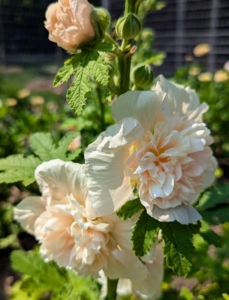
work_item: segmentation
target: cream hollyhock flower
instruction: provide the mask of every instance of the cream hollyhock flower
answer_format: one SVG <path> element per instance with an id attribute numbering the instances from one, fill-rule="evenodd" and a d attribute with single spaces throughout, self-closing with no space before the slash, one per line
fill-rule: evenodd
<path id="1" fill-rule="evenodd" d="M 132 253 L 132 244 L 130 239 L 132 228 L 136 220 L 129 220 L 125 221 L 121 220 L 114 214 L 104 217 L 96 217 L 87 198 L 86 180 L 84 172 L 85 166 L 70 162 L 66 162 L 56 159 L 42 164 L 36 169 L 35 176 L 42 193 L 42 197 L 31 197 L 25 198 L 14 210 L 15 217 L 28 232 L 34 235 L 41 245 L 40 250 L 41 254 L 46 261 L 55 260 L 61 266 L 72 268 L 81 275 L 85 276 L 92 275 L 96 278 L 100 270 L 103 270 L 108 277 L 112 279 L 122 277 L 137 279 L 140 277 L 147 278 L 149 272 L 146 266 L 140 262 L 138 258 Z M 94 218 L 90 218 L 93 214 Z"/>
<path id="2" fill-rule="evenodd" d="M 57 43 L 57 45 L 70 52 L 75 53 L 78 45 L 82 43 L 95 36 L 95 33 L 90 20 L 90 15 L 93 9 L 93 7 L 89 4 L 87 0 L 60 0 L 56 2 L 49 5 L 46 12 L 46 16 L 45 27 L 49 32 L 49 40 L 53 42 Z"/>
<path id="3" fill-rule="evenodd" d="M 156 256 L 153 261 L 147 262 L 146 266 L 149 272 L 147 277 L 143 281 L 140 277 L 138 280 L 132 280 L 124 278 L 119 279 L 117 290 L 117 295 L 122 296 L 134 294 L 139 297 L 136 299 L 142 299 L 155 300 L 159 298 L 161 293 L 161 288 L 160 286 L 162 282 L 164 270 L 164 261 L 163 256 L 162 245 L 158 244 L 156 248 Z M 104 273 L 100 271 L 100 277 L 98 280 L 102 285 L 101 298 L 105 297 L 107 293 L 107 281 Z"/>
<path id="4" fill-rule="evenodd" d="M 156 81 L 156 89 L 151 91 L 131 91 L 122 95 L 113 103 L 112 114 L 116 124 L 110 127 L 98 137 L 98 139 L 87 148 L 85 155 L 87 170 L 89 197 L 96 212 L 100 215 L 107 215 L 118 209 L 127 200 L 133 198 L 132 187 L 137 187 L 141 202 L 146 208 L 149 215 L 160 221 L 177 221 L 183 224 L 195 222 L 201 218 L 197 211 L 189 203 L 195 200 L 199 192 L 213 183 L 216 163 L 209 145 L 213 142 L 209 132 L 202 120 L 202 114 L 208 109 L 206 104 L 200 104 L 197 96 L 193 90 L 174 84 L 159 76 Z"/>

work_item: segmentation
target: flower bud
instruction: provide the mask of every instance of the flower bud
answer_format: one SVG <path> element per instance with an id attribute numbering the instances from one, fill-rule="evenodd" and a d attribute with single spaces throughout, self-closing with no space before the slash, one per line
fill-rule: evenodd
<path id="1" fill-rule="evenodd" d="M 99 38 L 103 37 L 106 32 L 110 26 L 111 22 L 111 18 L 110 15 L 105 9 L 101 8 L 97 8 L 95 9 L 94 9 L 90 16 L 93 27 L 96 33 L 96 36 Z"/>
<path id="2" fill-rule="evenodd" d="M 154 74 L 150 66 L 148 65 L 140 65 L 142 66 L 137 66 L 133 71 L 132 75 L 134 83 L 136 87 L 143 87 L 141 88 L 148 86 L 153 83 L 154 78 Z"/>
<path id="3" fill-rule="evenodd" d="M 137 36 L 141 29 L 141 23 L 137 16 L 134 14 L 130 13 L 125 16 L 121 18 L 117 21 L 116 28 L 116 32 L 119 37 L 119 38 L 128 40 L 129 39 L 133 39 Z"/>

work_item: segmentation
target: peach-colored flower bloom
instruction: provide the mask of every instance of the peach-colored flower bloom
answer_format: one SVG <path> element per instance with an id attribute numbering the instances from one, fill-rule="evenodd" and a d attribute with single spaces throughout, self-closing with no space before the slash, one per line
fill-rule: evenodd
<path id="1" fill-rule="evenodd" d="M 19 221 L 26 230 L 34 235 L 41 245 L 40 250 L 41 254 L 46 261 L 54 260 L 61 266 L 72 268 L 81 275 L 85 276 L 92 275 L 97 277 L 100 270 L 103 270 L 108 278 L 115 278 L 124 277 L 133 279 L 146 278 L 148 274 L 148 268 L 132 253 L 131 232 L 135 221 L 134 219 L 125 221 L 121 220 L 114 214 L 104 217 L 96 217 L 87 198 L 86 179 L 84 173 L 84 165 L 61 161 L 57 159 L 41 164 L 36 170 L 35 175 L 42 193 L 42 197 L 29 197 L 23 200 L 15 209 L 15 219 Z"/>
<path id="2" fill-rule="evenodd" d="M 163 278 L 164 268 L 163 269 L 164 261 L 163 256 L 162 245 L 158 244 L 156 248 L 156 254 L 155 258 L 151 261 L 146 263 L 147 268 L 149 272 L 147 277 L 143 281 L 140 277 L 138 280 L 132 280 L 125 278 L 121 278 L 118 283 L 117 290 L 117 295 L 122 296 L 133 294 L 137 295 L 139 297 L 136 299 L 144 299 L 155 300 L 159 298 L 161 293 L 161 288 L 160 286 Z M 105 276 L 102 271 L 98 280 L 102 285 L 101 298 L 105 297 L 107 293 L 107 281 Z"/>
<path id="3" fill-rule="evenodd" d="M 194 201 L 201 190 L 209 186 L 213 182 L 216 163 L 209 145 L 213 142 L 209 132 L 202 120 L 202 115 L 207 109 L 207 104 L 200 104 L 197 96 L 193 90 L 171 83 L 159 75 L 155 90 L 143 92 L 136 91 L 128 92 L 122 95 L 113 103 L 112 110 L 113 117 L 117 124 L 111 126 L 99 136 L 97 140 L 88 147 L 85 154 L 87 170 L 89 197 L 96 212 L 104 215 L 109 214 L 118 209 L 124 202 L 132 197 L 132 183 L 134 178 L 141 202 L 145 206 L 149 215 L 161 221 L 177 221 L 183 224 L 192 223 L 201 218 L 198 213 L 189 203 Z M 106 205 L 102 204 L 106 201 Z"/>
<path id="4" fill-rule="evenodd" d="M 68 51 L 73 53 L 77 51 L 77 46 L 82 43 L 95 36 L 95 33 L 90 20 L 90 15 L 93 9 L 93 7 L 89 4 L 87 0 L 60 0 L 50 5 L 49 5 L 46 12 L 46 16 L 45 27 L 49 32 L 49 37 L 50 41 L 57 43 L 57 45 Z"/>

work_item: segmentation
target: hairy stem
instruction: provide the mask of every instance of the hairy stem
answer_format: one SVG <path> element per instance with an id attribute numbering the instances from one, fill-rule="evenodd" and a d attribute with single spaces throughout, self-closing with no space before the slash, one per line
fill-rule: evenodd
<path id="1" fill-rule="evenodd" d="M 107 296 L 109 300 L 116 300 L 117 295 L 116 288 L 117 290 L 118 279 L 112 280 L 108 278 L 107 279 Z"/>
<path id="2" fill-rule="evenodd" d="M 106 127 L 105 124 L 104 113 L 105 115 L 104 103 L 102 101 L 101 91 L 99 87 L 96 88 L 96 89 L 98 97 L 100 108 L 100 119 L 101 131 L 105 131 Z"/>

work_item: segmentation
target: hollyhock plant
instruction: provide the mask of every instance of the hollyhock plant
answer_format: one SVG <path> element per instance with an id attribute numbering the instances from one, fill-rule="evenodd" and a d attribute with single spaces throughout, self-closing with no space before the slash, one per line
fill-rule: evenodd
<path id="1" fill-rule="evenodd" d="M 135 220 L 124 221 L 120 219 L 114 214 L 104 217 L 96 217 L 95 213 L 93 218 L 90 217 L 93 210 L 87 198 L 86 179 L 84 172 L 85 166 L 70 162 L 64 162 L 58 159 L 41 164 L 36 170 L 35 175 L 42 193 L 42 197 L 27 197 L 16 207 L 14 212 L 16 220 L 30 233 L 34 235 L 41 245 L 40 252 L 42 256 L 46 261 L 55 260 L 58 265 L 74 269 L 79 275 L 86 276 L 93 275 L 95 278 L 102 269 L 108 278 L 130 278 L 136 280 L 140 278 L 145 279 L 149 275 L 148 267 L 138 260 L 132 251 L 132 247 L 130 238 L 133 225 Z M 153 246 L 151 252 L 153 256 L 155 246 Z M 149 266 L 152 259 L 149 258 Z"/>
<path id="2" fill-rule="evenodd" d="M 93 7 L 89 4 L 87 0 L 58 0 L 60 1 L 50 4 L 46 12 L 46 16 L 45 27 L 49 32 L 49 37 L 50 41 L 57 43 L 57 45 L 70 52 L 74 54 L 77 50 L 77 46 L 95 36 L 95 32 L 91 24 L 90 15 L 93 9 Z"/>
<path id="3" fill-rule="evenodd" d="M 124 296 L 134 294 L 142 299 L 146 299 L 155 300 L 160 297 L 161 291 L 160 285 L 162 281 L 163 277 L 164 269 L 164 261 L 163 256 L 162 245 L 158 244 L 156 248 L 156 255 L 153 261 L 147 262 L 146 265 L 149 272 L 147 276 L 144 280 L 138 279 L 140 280 L 122 278 L 119 280 L 117 288 L 117 294 L 120 296 Z M 104 272 L 100 272 L 100 276 L 98 280 L 102 285 L 101 295 L 102 299 L 107 293 L 107 284 L 106 277 Z"/>
<path id="4" fill-rule="evenodd" d="M 141 201 L 150 216 L 160 221 L 177 221 L 183 224 L 193 223 L 201 218 L 198 212 L 192 207 L 191 203 L 203 189 L 213 184 L 216 162 L 209 147 L 213 140 L 208 129 L 202 121 L 202 114 L 208 109 L 206 104 L 200 104 L 197 96 L 193 90 L 169 82 L 163 76 L 159 76 L 156 81 L 156 88 L 151 91 L 131 91 L 120 96 L 112 105 L 112 115 L 116 123 L 99 136 L 97 140 L 88 147 L 85 153 L 85 157 L 87 165 L 87 172 L 89 197 L 96 212 L 100 215 L 106 215 L 115 211 L 129 199 L 133 198 L 132 190 L 136 187 Z M 107 205 L 102 205 L 106 201 Z"/>

